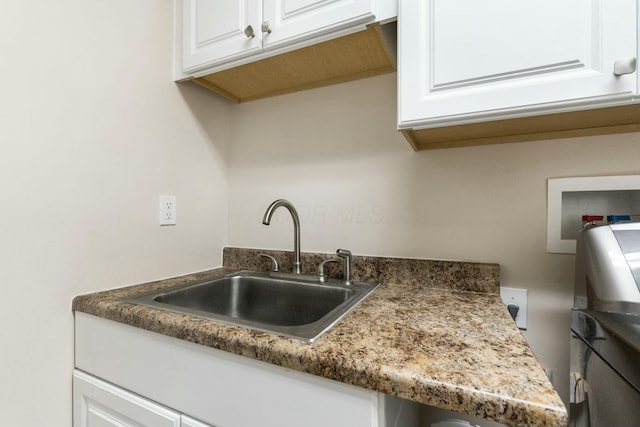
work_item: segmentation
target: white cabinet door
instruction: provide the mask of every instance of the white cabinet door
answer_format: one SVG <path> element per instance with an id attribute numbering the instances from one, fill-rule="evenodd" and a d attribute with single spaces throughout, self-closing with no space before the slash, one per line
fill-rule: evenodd
<path id="1" fill-rule="evenodd" d="M 177 21 L 181 27 L 175 30 L 180 32 L 182 65 L 179 70 L 188 74 L 234 61 L 269 50 L 349 28 L 375 20 L 375 5 L 377 0 L 248 0 L 226 1 L 198 0 L 178 0 L 176 13 L 183 15 Z M 253 36 L 248 36 L 245 32 L 249 27 Z M 389 8 L 385 0 L 385 10 Z"/>
<path id="2" fill-rule="evenodd" d="M 263 48 L 267 50 L 320 35 L 341 30 L 359 24 L 375 20 L 374 5 L 374 0 L 263 0 L 263 13 L 265 26 L 267 22 L 271 33 L 264 33 Z"/>
<path id="3" fill-rule="evenodd" d="M 185 415 L 181 415 L 181 427 L 215 427 L 208 424 L 206 424 L 194 419 L 189 417 Z"/>
<path id="4" fill-rule="evenodd" d="M 190 72 L 253 54 L 262 50 L 262 34 L 260 30 L 260 25 L 262 21 L 262 0 L 213 1 L 209 0 L 182 0 L 182 68 L 184 72 Z M 254 37 L 245 36 L 245 29 L 249 26 L 253 27 Z"/>
<path id="5" fill-rule="evenodd" d="M 400 0 L 399 13 L 399 116 L 400 128 L 453 124 L 609 105 L 631 101 L 637 92 L 637 71 L 629 75 L 614 76 L 614 65 L 618 59 L 637 56 L 637 19 L 636 0 L 424 0 Z"/>
<path id="6" fill-rule="evenodd" d="M 180 427 L 180 414 L 157 404 L 79 371 L 75 371 L 73 377 L 73 427 Z"/>

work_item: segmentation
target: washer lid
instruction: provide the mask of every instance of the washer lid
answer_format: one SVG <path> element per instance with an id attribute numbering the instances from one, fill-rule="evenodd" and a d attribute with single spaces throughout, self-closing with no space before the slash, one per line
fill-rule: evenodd
<path id="1" fill-rule="evenodd" d="M 639 290 L 640 290 L 640 230 L 628 229 L 613 229 L 613 233 L 619 245 L 631 271 L 633 277 Z"/>
<path id="2" fill-rule="evenodd" d="M 600 311 L 640 315 L 640 223 L 627 223 L 588 228 L 581 231 L 578 236 L 576 256 L 576 294 L 581 286 L 586 290 L 587 301 L 586 308 Z"/>

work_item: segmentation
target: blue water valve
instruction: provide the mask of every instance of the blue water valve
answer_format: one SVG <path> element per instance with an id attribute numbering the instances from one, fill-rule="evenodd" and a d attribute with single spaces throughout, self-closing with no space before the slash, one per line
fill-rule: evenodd
<path id="1" fill-rule="evenodd" d="M 610 223 L 612 223 L 624 221 L 630 221 L 631 219 L 630 215 L 608 215 L 607 217 L 607 221 Z"/>

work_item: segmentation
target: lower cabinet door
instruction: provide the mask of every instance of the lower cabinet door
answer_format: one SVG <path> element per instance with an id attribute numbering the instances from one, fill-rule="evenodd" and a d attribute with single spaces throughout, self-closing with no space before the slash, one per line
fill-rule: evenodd
<path id="1" fill-rule="evenodd" d="M 73 375 L 73 427 L 181 427 L 181 418 L 180 414 L 156 403 L 84 373 L 76 370 Z M 184 424 L 187 426 L 202 427 L 197 424 Z"/>

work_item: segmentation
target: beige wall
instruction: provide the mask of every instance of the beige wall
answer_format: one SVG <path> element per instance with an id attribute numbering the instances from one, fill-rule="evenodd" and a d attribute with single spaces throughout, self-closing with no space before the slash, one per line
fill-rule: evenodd
<path id="1" fill-rule="evenodd" d="M 452 149 L 415 153 L 395 129 L 396 109 L 395 74 L 233 106 L 230 154 L 229 219 L 229 245 L 286 249 L 292 248 L 292 226 L 284 211 L 269 228 L 260 223 L 266 205 L 277 198 L 287 198 L 297 206 L 302 216 L 302 250 L 330 252 L 341 246 L 359 254 L 429 258 L 500 263 L 502 285 L 529 289 L 529 328 L 524 334 L 543 365 L 553 370 L 555 384 L 563 398 L 567 399 L 569 312 L 572 302 L 574 256 L 546 254 L 546 179 L 552 177 L 629 173 L 639 172 L 640 134 L 629 134 Z"/>
<path id="2" fill-rule="evenodd" d="M 227 227 L 227 147 L 230 115 L 228 103 L 195 86 L 176 86 L 172 81 L 172 2 L 152 0 L 49 1 L 33 0 L 2 2 L 0 13 L 0 252 L 1 279 L 0 314 L 0 426 L 67 427 L 71 426 L 71 373 L 73 362 L 71 297 L 78 294 L 206 269 L 220 264 L 221 247 L 225 244 Z M 158 227 L 158 195 L 171 194 L 177 197 L 177 227 Z"/>
<path id="3" fill-rule="evenodd" d="M 219 266 L 221 248 L 224 244 L 291 249 L 291 220 L 280 214 L 268 228 L 259 221 L 268 203 L 281 196 L 294 201 L 302 215 L 302 250 L 332 251 L 341 246 L 360 254 L 497 262 L 501 264 L 503 284 L 530 289 L 529 330 L 524 333 L 544 365 L 555 371 L 557 384 L 566 398 L 568 311 L 571 304 L 573 256 L 545 253 L 546 178 L 550 177 L 638 172 L 639 134 L 468 148 L 415 153 L 395 130 L 395 74 L 234 106 L 193 85 L 174 85 L 171 78 L 171 1 L 4 1 L 0 15 L 0 195 L 0 254 L 3 282 L 0 303 L 0 406 L 3 410 L 3 426 L 69 426 L 71 421 L 71 371 L 73 363 L 71 299 L 75 295 Z M 177 195 L 177 227 L 157 226 L 159 194 Z"/>

